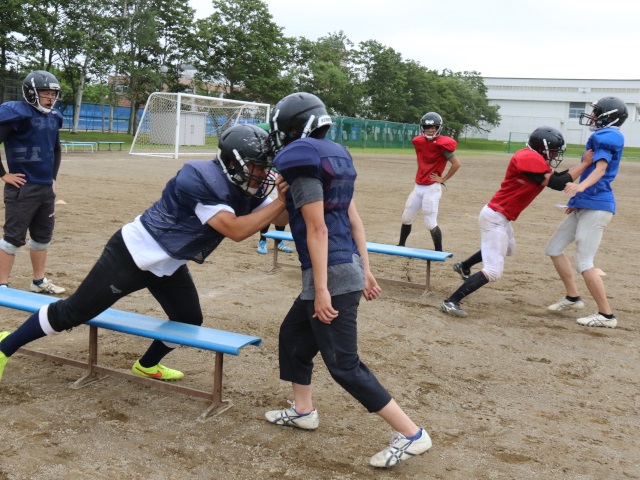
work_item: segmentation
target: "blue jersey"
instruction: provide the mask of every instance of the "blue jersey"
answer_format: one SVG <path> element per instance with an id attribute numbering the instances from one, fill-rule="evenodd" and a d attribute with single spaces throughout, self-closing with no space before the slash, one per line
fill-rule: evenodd
<path id="1" fill-rule="evenodd" d="M 351 227 L 348 211 L 353 195 L 356 173 L 351 156 L 344 147 L 326 139 L 305 138 L 296 140 L 284 148 L 274 159 L 274 165 L 290 186 L 299 177 L 310 177 L 318 180 L 322 183 L 324 194 L 324 213 L 329 239 L 328 266 L 353 262 L 353 255 L 358 253 L 355 242 L 351 235 Z M 295 208 L 291 195 L 287 192 L 287 206 L 290 226 L 303 271 L 312 266 L 308 249 L 306 224 L 300 210 Z"/>
<path id="2" fill-rule="evenodd" d="M 191 161 L 185 163 L 180 171 L 167 184 L 160 199 L 145 211 L 140 218 L 143 225 L 160 246 L 173 258 L 180 260 L 192 260 L 198 263 L 203 263 L 205 259 L 220 243 L 225 237 L 207 224 L 203 225 L 195 212 L 198 203 L 205 205 L 225 205 L 231 207 L 237 216 L 249 214 L 265 200 L 245 195 L 237 186 L 229 181 L 219 164 L 213 161 Z"/>
<path id="3" fill-rule="evenodd" d="M 0 105 L 0 125 L 7 125 L 11 127 L 11 133 L 4 140 L 7 164 L 10 173 L 23 173 L 28 183 L 52 185 L 54 177 L 54 150 L 59 146 L 59 130 L 62 125 L 62 115 L 54 109 L 48 114 L 41 113 L 24 101 L 12 101 Z"/>
<path id="4" fill-rule="evenodd" d="M 586 144 L 586 149 L 594 151 L 593 157 L 594 163 L 581 174 L 580 181 L 585 180 L 595 168 L 595 162 L 602 159 L 608 163 L 605 173 L 597 183 L 571 198 L 567 205 L 571 208 L 579 208 L 608 211 L 615 213 L 616 209 L 615 198 L 610 184 L 616 177 L 622 156 L 624 144 L 624 137 L 618 128 L 610 127 L 595 131 L 589 138 Z"/>

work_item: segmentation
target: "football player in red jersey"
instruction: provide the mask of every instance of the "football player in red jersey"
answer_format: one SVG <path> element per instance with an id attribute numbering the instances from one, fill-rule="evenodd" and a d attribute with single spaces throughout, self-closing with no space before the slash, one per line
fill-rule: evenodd
<path id="1" fill-rule="evenodd" d="M 517 151 L 510 160 L 505 176 L 500 188 L 480 213 L 479 222 L 481 233 L 481 249 L 466 260 L 455 264 L 453 268 L 465 281 L 458 289 L 441 304 L 441 310 L 451 315 L 459 317 L 468 317 L 467 312 L 460 308 L 460 301 L 489 282 L 495 282 L 501 278 L 504 268 L 505 258 L 515 252 L 515 239 L 513 229 L 511 224 L 545 187 L 561 191 L 583 173 L 592 163 L 592 150 L 585 151 L 581 163 L 562 172 L 554 172 L 563 159 L 565 144 L 562 134 L 555 128 L 542 126 L 532 132 L 525 148 Z M 471 275 L 470 267 L 483 261 L 483 269 Z"/>
<path id="2" fill-rule="evenodd" d="M 435 251 L 442 251 L 442 234 L 437 222 L 439 201 L 442 194 L 442 187 L 456 172 L 460 167 L 460 162 L 455 153 L 457 142 L 452 138 L 441 135 L 443 124 L 442 118 L 438 113 L 428 112 L 421 119 L 420 124 L 424 134 L 412 139 L 416 153 L 418 168 L 415 179 L 415 186 L 408 198 L 402 216 L 402 225 L 399 246 L 404 246 L 411 231 L 413 221 L 418 210 L 422 209 L 425 219 L 425 223 L 431 234 Z M 444 172 L 447 162 L 452 163 L 445 176 Z"/>

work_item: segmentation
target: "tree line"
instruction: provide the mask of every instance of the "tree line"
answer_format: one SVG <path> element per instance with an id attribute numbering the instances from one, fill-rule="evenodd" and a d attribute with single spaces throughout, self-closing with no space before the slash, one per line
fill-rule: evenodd
<path id="1" fill-rule="evenodd" d="M 275 23 L 266 3 L 261 0 L 212 0 L 214 14 L 199 20 L 186 0 L 3 0 L 0 10 L 0 84 L 10 73 L 23 74 L 34 69 L 51 70 L 63 84 L 63 102 L 74 105 L 74 125 L 76 129 L 81 102 L 116 104 L 114 88 L 105 86 L 110 76 L 126 87 L 123 93 L 131 103 L 131 119 L 152 92 L 164 90 L 180 92 L 190 88 L 196 94 L 210 94 L 210 84 L 221 85 L 226 98 L 272 103 L 293 91 L 306 91 L 316 94 L 324 101 L 332 115 L 375 119 L 416 124 L 426 111 L 436 111 L 444 117 L 446 134 L 457 138 L 467 126 L 485 130 L 500 123 L 498 106 L 489 106 L 482 77 L 476 71 L 460 72 L 431 70 L 415 61 L 403 59 L 401 54 L 375 40 L 353 44 L 344 32 L 334 32 L 316 40 L 284 36 L 282 27 Z M 179 83 L 185 65 L 193 65 L 198 72 L 191 86 Z"/>

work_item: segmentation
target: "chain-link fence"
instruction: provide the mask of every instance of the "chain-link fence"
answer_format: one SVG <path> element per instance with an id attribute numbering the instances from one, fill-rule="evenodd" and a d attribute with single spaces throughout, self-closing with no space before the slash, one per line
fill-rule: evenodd
<path id="1" fill-rule="evenodd" d="M 332 117 L 334 123 L 328 136 L 334 141 L 348 147 L 369 148 L 413 148 L 412 139 L 416 136 L 420 134 L 420 128 L 418 124 L 408 124 L 375 120 L 361 119 L 346 117 Z"/>

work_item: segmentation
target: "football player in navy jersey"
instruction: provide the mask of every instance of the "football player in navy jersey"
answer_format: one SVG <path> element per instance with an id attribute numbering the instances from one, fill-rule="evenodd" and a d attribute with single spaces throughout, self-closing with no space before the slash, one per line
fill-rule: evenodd
<path id="1" fill-rule="evenodd" d="M 372 457 L 369 463 L 376 467 L 389 467 L 427 451 L 431 446 L 431 440 L 426 431 L 416 425 L 402 410 L 359 357 L 357 350 L 357 310 L 362 295 L 369 301 L 377 298 L 381 290 L 370 270 L 363 224 L 353 201 L 356 173 L 351 156 L 345 148 L 325 138 L 332 122 L 322 101 L 314 95 L 307 93 L 295 93 L 284 98 L 274 108 L 271 119 L 271 137 L 277 151 L 281 148 L 273 163 L 290 187 L 286 197 L 290 226 L 302 268 L 302 290 L 283 321 L 279 335 L 279 362 L 281 379 L 292 383 L 293 400 L 291 408 L 265 412 L 266 419 L 273 424 L 312 430 L 319 426 L 319 416 L 313 405 L 311 384 L 314 358 L 320 353 L 332 377 L 370 412 L 376 412 L 398 432 L 390 446 Z"/>
<path id="2" fill-rule="evenodd" d="M 581 174 L 579 183 L 566 185 L 565 193 L 573 196 L 567 204 L 567 216 L 550 239 L 546 248 L 546 254 L 550 256 L 566 290 L 566 297 L 547 308 L 552 311 L 570 311 L 583 308 L 584 304 L 579 294 L 572 266 L 564 251 L 570 243 L 576 242 L 576 271 L 581 274 L 590 293 L 597 304 L 598 312 L 592 315 L 577 319 L 577 323 L 584 326 L 615 328 L 618 323 L 608 301 L 603 281 L 594 265 L 594 259 L 600 245 L 605 228 L 615 214 L 616 204 L 611 185 L 618 172 L 624 145 L 624 138 L 619 129 L 628 116 L 628 110 L 624 102 L 616 97 L 605 97 L 592 104 L 592 114 L 582 114 L 579 121 L 580 125 L 588 125 L 593 132 L 586 143 L 586 150 L 593 151 L 593 164 Z"/>
<path id="3" fill-rule="evenodd" d="M 416 173 L 414 189 L 407 199 L 402 216 L 402 222 L 400 238 L 398 246 L 404 246 L 412 228 L 412 224 L 418 210 L 422 209 L 426 226 L 429 230 L 436 251 L 442 251 L 442 233 L 437 220 L 439 208 L 439 202 L 442 195 L 442 187 L 457 171 L 460 167 L 460 162 L 455 153 L 457 141 L 447 136 L 441 135 L 443 124 L 442 118 L 437 112 L 428 112 L 420 119 L 420 125 L 424 134 L 415 137 L 412 141 L 415 149 L 418 168 Z M 446 174 L 443 173 L 448 162 L 451 164 Z"/>
<path id="4" fill-rule="evenodd" d="M 268 174 L 272 164 L 273 157 L 268 135 L 264 130 L 252 125 L 238 125 L 229 128 L 220 136 L 218 152 L 214 161 L 188 161 L 166 185 L 161 198 L 144 212 L 113 235 L 106 245 L 100 258 L 76 291 L 69 298 L 44 306 L 30 317 L 14 333 L 0 332 L 0 379 L 10 356 L 23 345 L 48 335 L 70 329 L 93 318 L 130 293 L 146 288 L 159 303 L 170 320 L 201 326 L 203 319 L 198 294 L 186 263 L 191 260 L 202 264 L 226 236 L 238 242 L 249 237 L 271 222 L 279 224 L 286 219 L 284 193 L 288 186 L 280 180 L 273 182 Z M 183 373 L 160 364 L 161 359 L 178 345 L 156 340 L 132 368 L 133 374 L 163 380 L 176 380 L 183 377 Z M 275 201 L 268 197 L 274 183 L 278 184 L 279 195 Z"/>
<path id="5" fill-rule="evenodd" d="M 27 230 L 30 236 L 28 243 L 33 271 L 33 280 L 30 286 L 32 291 L 53 294 L 65 293 L 65 289 L 56 285 L 45 277 L 47 251 L 51 242 L 54 228 L 55 194 L 55 182 L 61 162 L 59 131 L 62 125 L 62 115 L 53 108 L 60 92 L 60 86 L 55 76 L 49 72 L 37 70 L 27 75 L 23 82 L 22 89 L 25 101 L 11 101 L 0 105 L 0 143 L 4 142 L 8 172 L 0 162 L 0 177 L 5 183 L 4 192 L 5 214 L 4 234 L 0 242 L 0 287 L 7 287 L 16 254 L 26 243 Z"/>

